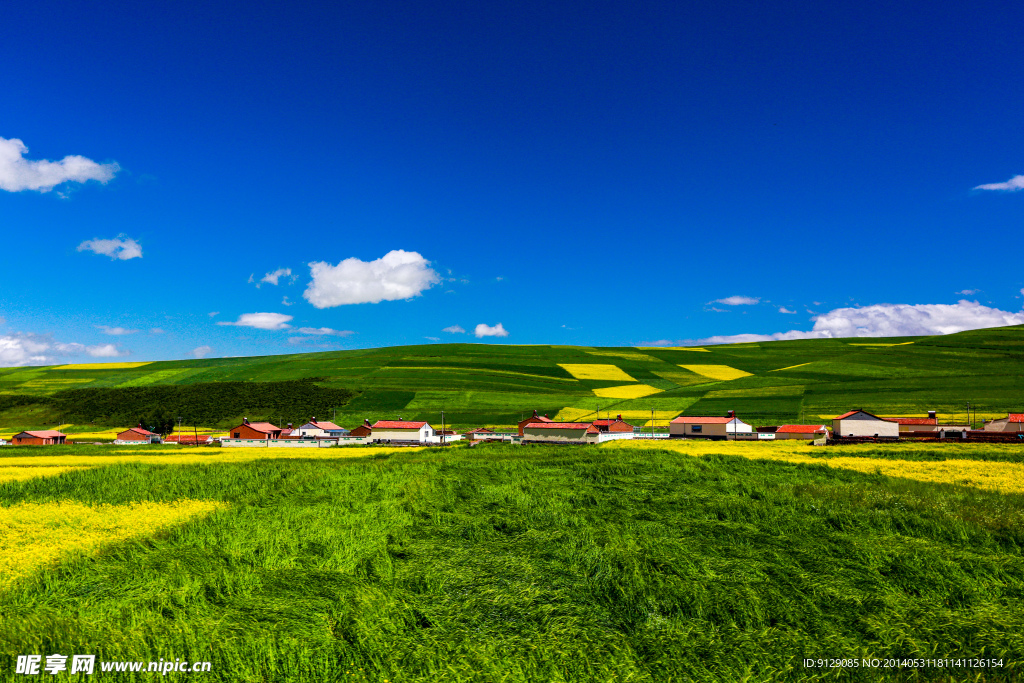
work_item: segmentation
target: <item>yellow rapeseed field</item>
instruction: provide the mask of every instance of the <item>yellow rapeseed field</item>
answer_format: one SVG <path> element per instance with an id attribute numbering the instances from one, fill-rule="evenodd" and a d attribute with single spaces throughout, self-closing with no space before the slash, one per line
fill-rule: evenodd
<path id="1" fill-rule="evenodd" d="M 718 365 L 693 364 L 689 365 L 680 365 L 680 367 L 700 375 L 719 380 L 732 380 L 752 375 L 750 373 L 725 365 Z"/>
<path id="2" fill-rule="evenodd" d="M 707 349 L 698 347 L 686 347 L 670 346 L 648 347 L 639 346 L 634 348 L 645 350 L 667 350 L 686 351 L 707 352 L 711 352 Z"/>
<path id="3" fill-rule="evenodd" d="M 700 456 L 715 454 L 740 456 L 752 459 L 768 459 L 800 464 L 815 464 L 867 473 L 880 473 L 887 476 L 930 482 L 963 485 L 1004 493 L 1024 493 L 1024 464 L 1007 462 L 957 459 L 941 461 L 914 461 L 859 457 L 839 454 L 855 453 L 859 450 L 878 450 L 876 445 L 843 446 L 840 450 L 827 450 L 826 454 L 836 453 L 837 457 L 812 458 L 806 454 L 811 446 L 800 440 L 786 440 L 775 442 L 732 442 L 687 440 L 652 443 L 640 441 L 613 441 L 599 446 L 603 448 L 663 448 Z M 899 450 L 935 450 L 925 444 L 900 445 Z M 955 446 L 949 445 L 951 455 L 955 455 Z"/>
<path id="4" fill-rule="evenodd" d="M 0 467 L 0 483 L 4 483 L 14 481 L 21 481 L 44 476 L 55 476 L 68 471 L 91 469 L 87 467 L 71 467 L 67 466 L 55 467 L 23 467 Z"/>
<path id="5" fill-rule="evenodd" d="M 558 364 L 571 374 L 574 378 L 584 380 L 603 380 L 635 382 L 636 380 L 618 367 L 614 365 L 606 364 Z"/>
<path id="6" fill-rule="evenodd" d="M 106 452 L 107 447 L 95 447 L 96 455 L 75 454 L 71 455 L 31 455 L 0 458 L 0 467 L 92 467 L 137 462 L 164 465 L 179 465 L 230 463 L 247 462 L 264 459 L 333 459 L 363 457 L 381 453 L 412 452 L 422 448 L 368 447 L 356 446 L 337 448 L 274 448 L 261 447 L 214 448 L 182 446 L 144 446 L 119 450 L 115 453 Z M 61 447 L 53 446 L 50 452 L 59 452 Z"/>
<path id="7" fill-rule="evenodd" d="M 135 537 L 146 536 L 177 523 L 227 507 L 224 503 L 213 501 L 181 500 L 167 503 L 143 501 L 124 505 L 89 505 L 73 501 L 38 503 L 28 502 L 0 508 L 0 589 L 7 587 L 13 581 L 57 560 L 96 551 L 103 545 Z"/>
<path id="8" fill-rule="evenodd" d="M 118 362 L 113 363 L 101 363 L 79 364 L 71 364 L 53 367 L 54 370 L 97 370 L 120 369 L 129 369 L 141 367 L 150 364 L 151 362 Z"/>
<path id="9" fill-rule="evenodd" d="M 620 386 L 593 389 L 594 394 L 599 397 L 605 398 L 628 399 L 637 399 L 657 393 L 659 393 L 663 390 L 644 384 L 633 384 Z"/>

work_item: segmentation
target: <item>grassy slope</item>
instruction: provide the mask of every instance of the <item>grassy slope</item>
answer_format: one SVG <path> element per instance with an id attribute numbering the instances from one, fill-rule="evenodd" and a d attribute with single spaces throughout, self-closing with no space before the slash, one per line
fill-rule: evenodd
<path id="1" fill-rule="evenodd" d="M 494 447 L 421 452 L 343 461 L 282 461 L 200 466 L 121 465 L 0 486 L 0 504 L 68 499 L 109 503 L 189 497 L 228 501 L 231 508 L 149 540 L 118 544 L 96 558 L 63 564 L 0 595 L 0 649 L 4 652 L 92 652 L 104 659 L 188 658 L 214 661 L 209 681 L 319 680 L 328 673 L 348 681 L 633 681 L 817 680 L 799 664 L 803 657 L 999 657 L 1015 669 L 986 672 L 985 680 L 1012 680 L 1024 662 L 1024 498 L 829 469 L 710 455 L 700 459 L 671 451 Z M 847 669 L 847 680 L 900 680 L 899 675 Z M 4 661 L 0 675 L 13 676 L 13 662 Z M 965 680 L 962 669 L 945 680 Z"/>
<path id="2" fill-rule="evenodd" d="M 514 423 L 533 409 L 553 415 L 566 406 L 606 412 L 663 410 L 675 414 L 721 414 L 729 408 L 756 424 L 814 422 L 857 406 L 883 414 L 919 414 L 932 408 L 948 419 L 964 419 L 967 401 L 979 407 L 982 415 L 1021 409 L 1018 393 L 1024 371 L 1024 327 L 1007 327 L 925 338 L 812 340 L 707 347 L 706 352 L 688 350 L 456 344 L 400 347 L 279 356 L 158 362 L 132 369 L 63 370 L 58 368 L 11 368 L 0 371 L 0 394 L 46 396 L 68 388 L 133 387 L 163 384 L 190 384 L 236 380 L 262 382 L 321 376 L 327 386 L 357 390 L 361 395 L 338 409 L 338 421 L 344 424 L 395 416 L 439 422 L 442 405 L 450 421 L 461 427 Z M 664 390 L 646 399 L 624 400 L 596 397 L 592 390 L 623 382 L 574 379 L 559 363 L 600 363 L 616 365 L 639 382 Z M 0 429 L 38 427 L 56 422 L 55 411 L 39 405 L 14 406 L 0 413 Z M 679 367 L 686 364 L 726 365 L 752 374 L 732 381 L 716 381 Z M 306 421 L 310 415 L 285 414 L 271 406 L 238 405 L 236 418 L 244 414 L 284 422 Z M 221 421 L 228 427 L 234 418 Z"/>

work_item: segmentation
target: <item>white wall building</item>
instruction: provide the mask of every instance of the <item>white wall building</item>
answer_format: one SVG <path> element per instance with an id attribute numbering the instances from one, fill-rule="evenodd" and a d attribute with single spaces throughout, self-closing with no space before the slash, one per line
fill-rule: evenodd
<path id="1" fill-rule="evenodd" d="M 852 410 L 833 419 L 833 436 L 838 437 L 868 437 L 899 438 L 899 423 L 895 420 L 884 419 L 862 410 Z"/>
<path id="2" fill-rule="evenodd" d="M 434 430 L 427 422 L 421 421 L 380 420 L 372 425 L 372 441 L 377 442 L 384 442 L 388 441 L 430 443 L 435 435 Z"/>

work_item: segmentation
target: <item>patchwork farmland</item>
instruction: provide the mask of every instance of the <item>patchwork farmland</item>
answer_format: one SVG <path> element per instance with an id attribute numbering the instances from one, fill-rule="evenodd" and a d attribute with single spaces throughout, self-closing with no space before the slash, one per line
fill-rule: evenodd
<path id="1" fill-rule="evenodd" d="M 345 427 L 360 424 L 365 418 L 439 421 L 441 409 L 454 428 L 513 426 L 534 409 L 560 420 L 586 420 L 621 413 L 637 424 L 663 424 L 676 415 L 723 415 L 730 409 L 752 424 L 817 423 L 856 407 L 887 416 L 918 416 L 935 409 L 942 421 L 965 420 L 968 401 L 979 419 L 1003 416 L 1021 408 L 1019 391 L 1024 373 L 1024 327 L 1008 327 L 921 338 L 805 340 L 703 347 L 608 348 L 463 344 L 413 346 L 260 357 L 0 369 L 0 434 L 62 424 L 67 434 L 98 434 L 151 417 L 220 430 L 236 424 L 244 417 L 298 425 L 313 416 L 328 417 Z"/>

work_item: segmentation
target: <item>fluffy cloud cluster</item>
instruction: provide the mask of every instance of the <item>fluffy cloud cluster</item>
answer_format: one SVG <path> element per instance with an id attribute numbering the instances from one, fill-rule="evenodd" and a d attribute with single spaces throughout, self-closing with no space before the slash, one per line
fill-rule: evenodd
<path id="1" fill-rule="evenodd" d="M 966 330 L 1024 324 L 1024 312 L 1014 313 L 988 307 L 972 301 L 961 300 L 955 304 L 879 304 L 863 307 L 835 309 L 813 318 L 814 325 L 811 331 L 794 330 L 770 334 L 720 335 L 698 340 L 687 340 L 699 344 L 718 344 L 820 338 L 919 336 L 949 334 Z"/>
<path id="2" fill-rule="evenodd" d="M 129 355 L 129 351 L 119 349 L 115 344 L 108 344 L 89 346 L 77 343 L 65 343 L 54 341 L 50 336 L 15 333 L 0 336 L 0 367 L 53 364 L 65 357 L 85 354 L 97 358 L 119 357 Z"/>
<path id="3" fill-rule="evenodd" d="M 288 323 L 293 319 L 293 316 L 283 314 L 268 312 L 258 312 L 256 313 L 249 313 L 240 315 L 237 321 L 232 322 L 228 321 L 220 321 L 215 324 L 222 326 L 232 326 L 247 327 L 264 330 L 270 330 L 274 331 L 288 329 L 291 327 Z"/>
<path id="4" fill-rule="evenodd" d="M 997 183 L 985 184 L 977 186 L 973 189 L 979 190 L 1002 191 L 1017 191 L 1024 190 L 1024 175 L 1018 175 L 1005 182 L 1001 183 Z"/>
<path id="5" fill-rule="evenodd" d="M 499 321 L 495 326 L 491 326 L 481 323 L 476 326 L 474 333 L 477 338 L 492 337 L 506 337 L 510 335 Z"/>
<path id="6" fill-rule="evenodd" d="M 134 258 L 142 258 L 142 247 L 137 241 L 122 234 L 114 239 L 96 239 L 84 241 L 77 247 L 77 251 L 91 251 L 97 254 L 109 256 L 112 260 L 128 260 Z"/>
<path id="7" fill-rule="evenodd" d="M 94 180 L 105 183 L 112 179 L 121 168 L 115 163 L 100 164 L 82 156 L 70 155 L 59 161 L 39 160 L 28 160 L 23 157 L 29 150 L 20 139 L 10 139 L 0 138 L 0 190 L 15 192 L 26 190 L 46 192 L 65 182 L 84 182 Z"/>
<path id="8" fill-rule="evenodd" d="M 356 258 L 344 259 L 336 267 L 326 262 L 309 263 L 312 279 L 303 296 L 317 308 L 326 308 L 344 305 L 408 299 L 418 295 L 441 281 L 441 277 L 419 253 L 394 250 L 377 260 L 366 262 Z"/>
<path id="9" fill-rule="evenodd" d="M 757 305 L 760 301 L 760 297 L 739 296 L 738 295 L 714 300 L 708 304 L 715 303 L 732 306 L 745 305 Z"/>

